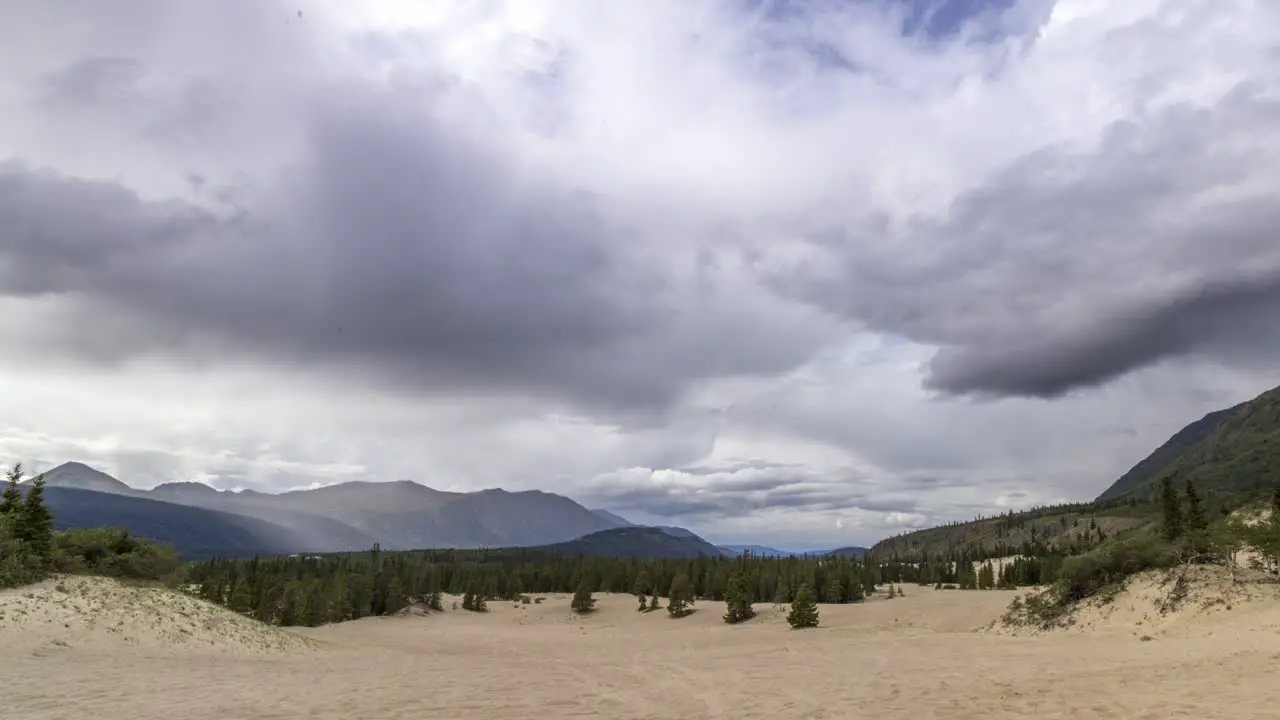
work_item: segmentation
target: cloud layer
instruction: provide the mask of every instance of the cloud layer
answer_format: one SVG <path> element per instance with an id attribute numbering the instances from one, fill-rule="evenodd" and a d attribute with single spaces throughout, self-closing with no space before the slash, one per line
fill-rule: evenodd
<path id="1" fill-rule="evenodd" d="M 1246 1 L 870 3 L 812 1 L 612 4 L 519 1 L 482 3 L 135 3 L 121 9 L 69 2 L 4 4 L 0 128 L 0 329 L 19 341 L 0 351 L 17 403 L 0 412 L 0 450 L 40 462 L 94 459 L 141 484 L 192 476 L 217 484 L 283 487 L 353 478 L 412 477 L 441 487 L 542 487 L 635 515 L 688 524 L 710 534 L 811 544 L 869 541 L 895 528 L 1013 505 L 1092 495 L 1181 424 L 1273 385 L 1280 330 L 1280 205 L 1280 8 Z"/>

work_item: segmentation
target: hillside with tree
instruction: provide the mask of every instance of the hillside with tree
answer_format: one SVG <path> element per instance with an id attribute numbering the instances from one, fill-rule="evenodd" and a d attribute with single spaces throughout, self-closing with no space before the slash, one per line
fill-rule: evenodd
<path id="1" fill-rule="evenodd" d="M 1280 476 L 1280 387 L 1239 405 L 1212 413 L 1186 426 L 1110 486 L 1095 501 L 1033 508 L 908 532 L 879 542 L 869 551 L 879 559 L 891 558 L 912 561 L 928 557 L 964 557 L 972 560 L 1019 555 L 1077 554 L 1112 539 L 1153 527 L 1159 521 L 1161 485 L 1167 480 L 1180 488 L 1191 481 L 1211 518 L 1219 517 L 1267 493 Z"/>

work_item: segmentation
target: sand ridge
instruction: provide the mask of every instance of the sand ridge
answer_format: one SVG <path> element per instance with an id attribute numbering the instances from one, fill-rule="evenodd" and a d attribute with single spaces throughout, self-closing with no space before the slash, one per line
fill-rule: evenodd
<path id="1" fill-rule="evenodd" d="M 1280 641 L 1274 632 L 1166 634 L 1145 643 L 1127 633 L 1078 631 L 1023 637 L 979 632 L 1004 612 L 1015 591 L 941 591 L 907 584 L 904 598 L 885 599 L 882 593 L 859 605 L 821 606 L 822 628 L 792 632 L 785 623 L 785 610 L 759 603 L 757 619 L 738 627 L 722 623 L 723 603 L 699 601 L 693 616 L 673 621 L 663 612 L 639 613 L 633 596 L 597 595 L 599 612 L 583 617 L 569 612 L 569 595 L 545 595 L 541 604 L 491 601 L 484 615 L 452 609 L 453 598 L 446 598 L 444 612 L 362 620 L 313 629 L 259 631 L 306 640 L 267 652 L 228 641 L 216 653 L 195 644 L 153 638 L 136 644 L 70 643 L 55 654 L 33 647 L 0 655 L 0 672 L 27 672 L 41 683 L 13 686 L 4 717 L 18 720 L 264 718 L 562 718 L 944 718 L 1272 718 L 1279 699 Z M 1280 620 L 1275 603 L 1258 598 L 1201 619 L 1207 628 L 1239 613 L 1266 628 Z M 50 633 L 54 623 L 28 623 L 0 631 L 3 646 L 26 634 Z"/>
<path id="2" fill-rule="evenodd" d="M 155 651 L 195 651 L 236 654 L 289 652 L 314 648 L 317 643 L 283 629 L 269 627 L 189 595 L 163 587 L 132 584 L 105 578 L 78 576 L 54 577 L 34 585 L 0 591 L 0 646 L 40 653 L 74 649 L 84 652 L 114 652 L 131 647 Z"/>

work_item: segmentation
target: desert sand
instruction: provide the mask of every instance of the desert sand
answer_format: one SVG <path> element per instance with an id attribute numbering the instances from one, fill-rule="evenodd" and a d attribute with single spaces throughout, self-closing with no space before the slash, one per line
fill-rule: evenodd
<path id="1" fill-rule="evenodd" d="M 999 619 L 1015 592 L 939 591 L 908 584 L 906 597 L 822 608 L 822 628 L 790 631 L 780 610 L 758 604 L 758 618 L 740 627 L 721 623 L 722 603 L 698 603 L 698 612 L 682 620 L 636 612 L 632 597 L 598 595 L 598 612 L 584 618 L 569 612 L 569 596 L 547 595 L 540 605 L 491 602 L 487 615 L 450 610 L 291 631 L 265 627 L 200 601 L 166 590 L 132 588 L 101 579 L 65 578 L 0 593 L 0 675 L 6 679 L 0 715 L 10 720 L 363 718 L 373 720 L 440 718 L 913 718 L 1270 718 L 1280 713 L 1280 606 L 1274 584 L 1224 592 L 1210 583 L 1192 593 L 1177 612 L 1161 615 L 1156 608 L 1165 592 L 1160 580 L 1147 577 L 1110 603 L 1083 608 L 1069 630 L 1034 633 L 1002 626 Z"/>

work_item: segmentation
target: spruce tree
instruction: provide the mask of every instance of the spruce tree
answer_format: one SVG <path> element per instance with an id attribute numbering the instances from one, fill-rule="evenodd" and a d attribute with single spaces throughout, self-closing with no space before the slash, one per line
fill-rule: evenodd
<path id="1" fill-rule="evenodd" d="M 752 589 L 749 577 L 742 568 L 736 568 L 729 573 L 725 594 L 726 612 L 723 618 L 726 623 L 731 624 L 741 623 L 754 617 L 755 613 L 752 607 Z"/>
<path id="2" fill-rule="evenodd" d="M 582 580 L 579 584 L 571 601 L 571 609 L 578 614 L 586 614 L 592 612 L 595 608 L 595 600 L 592 596 L 591 586 L 586 580 Z"/>
<path id="3" fill-rule="evenodd" d="M 1189 532 L 1204 532 L 1208 526 L 1207 518 L 1198 494 L 1192 482 L 1188 479 L 1185 486 L 1185 495 L 1187 503 L 1185 528 Z"/>
<path id="4" fill-rule="evenodd" d="M 1165 476 L 1161 482 L 1162 516 L 1162 536 L 1168 541 L 1173 542 L 1180 538 L 1183 532 L 1183 519 L 1178 496 L 1173 487 L 1171 477 Z"/>
<path id="5" fill-rule="evenodd" d="M 659 596 L 655 593 L 650 597 L 648 606 L 646 612 L 651 612 L 660 609 L 659 600 Z"/>
<path id="6" fill-rule="evenodd" d="M 791 608 L 787 618 L 789 625 L 795 629 L 811 628 L 819 626 L 819 612 L 810 586 L 806 583 L 799 587 L 791 604 Z"/>
<path id="7" fill-rule="evenodd" d="M 774 605 L 780 607 L 788 602 L 789 596 L 785 581 L 780 577 L 777 582 L 774 595 L 773 602 Z"/>
<path id="8" fill-rule="evenodd" d="M 22 493 L 18 486 L 23 476 L 23 471 L 21 463 L 15 463 L 6 474 L 6 486 L 0 498 L 0 515 L 11 515 L 16 513 L 22 505 Z"/>
<path id="9" fill-rule="evenodd" d="M 44 502 L 45 479 L 41 476 L 35 479 L 27 493 L 21 509 L 18 513 L 16 534 L 19 539 L 26 543 L 29 550 L 43 568 L 52 567 L 53 515 Z"/>
<path id="10" fill-rule="evenodd" d="M 689 606 L 689 577 L 683 573 L 678 573 L 673 579 L 668 596 L 668 613 L 671 618 L 681 618 L 689 615 L 692 611 Z"/>
<path id="11" fill-rule="evenodd" d="M 648 607 L 648 599 L 644 593 L 640 593 L 636 595 L 638 602 L 638 606 L 637 611 L 642 612 L 646 611 Z"/>

